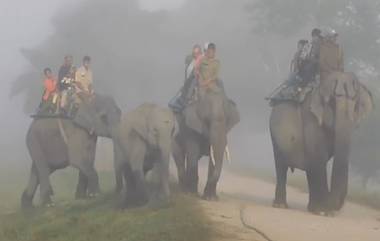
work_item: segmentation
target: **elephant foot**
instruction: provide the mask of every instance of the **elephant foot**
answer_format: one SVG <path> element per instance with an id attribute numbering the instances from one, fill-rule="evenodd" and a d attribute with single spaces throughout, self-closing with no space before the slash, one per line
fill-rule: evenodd
<path id="1" fill-rule="evenodd" d="M 201 198 L 200 194 L 197 192 L 190 192 L 188 191 L 185 193 L 192 197 L 197 198 Z"/>
<path id="2" fill-rule="evenodd" d="M 75 195 L 75 199 L 78 200 L 83 200 L 87 199 L 87 197 L 86 193 L 79 192 L 78 194 L 78 191 Z"/>
<path id="3" fill-rule="evenodd" d="M 328 216 L 332 213 L 331 212 L 328 208 L 321 206 L 313 204 L 309 204 L 307 208 L 309 212 L 317 216 Z"/>
<path id="4" fill-rule="evenodd" d="M 183 183 L 180 182 L 178 186 L 179 186 L 179 191 L 183 193 L 187 193 L 188 191 L 188 190 L 187 186 Z"/>
<path id="5" fill-rule="evenodd" d="M 273 208 L 282 209 L 289 209 L 289 207 L 287 203 L 288 202 L 282 202 L 274 201 L 272 205 Z"/>
<path id="6" fill-rule="evenodd" d="M 44 205 L 46 206 L 44 207 L 49 208 L 54 208 L 56 206 L 54 202 L 51 202 Z"/>
<path id="7" fill-rule="evenodd" d="M 149 201 L 146 195 L 135 193 L 127 193 L 124 199 L 122 207 L 123 209 L 127 208 L 131 208 L 140 207 L 146 205 L 148 202 Z"/>
<path id="8" fill-rule="evenodd" d="M 33 198 L 29 196 L 25 191 L 22 195 L 21 200 L 21 206 L 22 210 L 29 210 L 33 209 Z"/>
<path id="9" fill-rule="evenodd" d="M 170 201 L 167 199 L 165 199 L 160 200 L 150 200 L 147 205 L 148 208 L 151 209 L 156 210 L 168 208 L 170 207 Z"/>
<path id="10" fill-rule="evenodd" d="M 99 193 L 90 193 L 86 196 L 90 199 L 94 199 L 98 197 L 99 195 Z"/>
<path id="11" fill-rule="evenodd" d="M 217 193 L 206 193 L 206 191 L 202 197 L 203 200 L 210 201 L 219 201 L 219 197 L 215 194 Z"/>
<path id="12" fill-rule="evenodd" d="M 122 191 L 122 188 L 117 187 L 116 189 L 115 187 L 114 194 L 116 195 L 120 195 Z"/>
<path id="13" fill-rule="evenodd" d="M 51 208 L 55 207 L 55 203 L 52 201 L 50 197 L 48 198 L 47 198 L 42 202 L 41 206 L 45 208 Z"/>
<path id="14" fill-rule="evenodd" d="M 335 211 L 339 211 L 343 208 L 344 204 L 344 199 L 341 200 L 337 199 L 338 200 L 334 200 L 330 201 L 329 206 L 330 210 Z"/>

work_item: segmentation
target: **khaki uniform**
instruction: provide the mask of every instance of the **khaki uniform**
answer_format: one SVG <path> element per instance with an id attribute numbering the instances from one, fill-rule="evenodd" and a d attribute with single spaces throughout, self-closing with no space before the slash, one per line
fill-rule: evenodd
<path id="1" fill-rule="evenodd" d="M 323 41 L 320 47 L 320 55 L 319 60 L 320 76 L 322 81 L 328 78 L 329 75 L 334 72 L 344 72 L 344 65 L 343 52 L 339 45 L 335 43 L 328 41 Z"/>
<path id="2" fill-rule="evenodd" d="M 91 70 L 89 68 L 88 70 L 83 66 L 77 70 L 77 71 L 75 75 L 75 82 L 81 83 L 80 84 L 82 88 L 79 88 L 77 85 L 77 92 L 85 92 L 90 93 L 92 92 L 93 80 L 93 75 Z"/>
<path id="3" fill-rule="evenodd" d="M 216 59 L 209 59 L 206 57 L 204 57 L 201 62 L 199 69 L 199 77 L 200 87 L 202 89 L 212 89 L 216 87 L 217 85 L 217 80 L 219 79 L 220 61 Z"/>

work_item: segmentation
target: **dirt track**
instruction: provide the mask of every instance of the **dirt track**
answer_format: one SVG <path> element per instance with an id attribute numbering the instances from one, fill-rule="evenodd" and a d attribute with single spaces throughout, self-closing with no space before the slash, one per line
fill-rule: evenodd
<path id="1" fill-rule="evenodd" d="M 251 241 L 256 240 L 266 240 L 255 232 L 244 227 L 240 219 L 240 209 L 244 206 L 243 218 L 247 224 L 256 228 L 263 232 L 273 241 L 367 241 L 380 241 L 380 212 L 373 209 L 350 203 L 346 204 L 344 209 L 333 218 L 329 217 L 319 217 L 306 212 L 306 208 L 308 195 L 288 186 L 288 202 L 290 206 L 290 210 L 275 209 L 271 207 L 274 191 L 274 185 L 258 180 L 250 178 L 242 177 L 229 173 L 224 172 L 219 186 L 219 190 L 221 201 L 217 202 L 202 202 L 206 212 L 213 220 L 218 223 L 218 230 L 228 234 L 228 237 L 221 238 L 217 238 L 218 241 L 237 240 Z M 200 176 L 205 177 L 205 173 L 203 171 Z"/>

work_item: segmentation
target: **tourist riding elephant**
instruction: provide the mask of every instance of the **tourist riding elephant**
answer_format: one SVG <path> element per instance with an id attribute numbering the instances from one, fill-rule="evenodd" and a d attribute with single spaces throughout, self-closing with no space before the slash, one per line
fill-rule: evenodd
<path id="1" fill-rule="evenodd" d="M 217 184 L 221 174 L 224 158 L 227 149 L 227 135 L 232 128 L 240 121 L 240 116 L 235 103 L 228 99 L 222 89 L 216 87 L 199 94 L 198 100 L 188 105 L 183 112 L 176 115 L 179 126 L 179 132 L 176 136 L 173 142 L 173 156 L 177 166 L 179 183 L 181 188 L 185 191 L 196 194 L 198 193 L 198 163 L 202 156 L 208 155 L 210 157 L 207 183 L 204 192 L 203 198 L 207 200 L 218 200 L 216 192 Z"/>
<path id="2" fill-rule="evenodd" d="M 35 117 L 30 127 L 26 137 L 26 143 L 32 160 L 32 164 L 29 182 L 22 196 L 21 203 L 23 208 L 31 208 L 37 187 L 40 186 L 41 205 L 50 205 L 53 192 L 50 182 L 49 177 L 56 170 L 65 168 L 70 165 L 79 170 L 79 179 L 76 194 L 76 198 L 82 198 L 96 195 L 99 191 L 98 175 L 94 167 L 97 137 L 112 137 L 120 120 L 121 113 L 119 109 L 112 98 L 97 95 L 90 100 L 83 101 L 80 105 L 74 120 L 61 118 L 53 118 Z"/>
<path id="3" fill-rule="evenodd" d="M 307 95 L 305 101 L 301 104 L 289 101 L 278 102 L 274 104 L 270 119 L 270 128 L 274 153 L 277 181 L 274 203 L 274 207 L 287 208 L 286 191 L 287 174 L 288 168 L 305 170 L 307 176 L 309 191 L 309 198 L 308 211 L 319 214 L 331 211 L 338 211 L 343 207 L 348 187 L 349 157 L 351 138 L 354 129 L 364 117 L 368 115 L 373 109 L 373 102 L 371 94 L 357 79 L 355 75 L 351 73 L 334 72 L 326 79 L 321 81 L 320 85 Z M 331 191 L 328 186 L 326 165 L 330 158 L 334 158 L 331 179 Z"/>
<path id="4" fill-rule="evenodd" d="M 169 165 L 172 139 L 177 125 L 173 113 L 167 108 L 162 108 L 153 104 L 144 104 L 136 109 L 126 114 L 122 117 L 119 131 L 117 137 L 114 138 L 116 187 L 117 192 L 121 191 L 125 181 L 126 187 L 122 207 L 138 206 L 145 204 L 149 201 L 151 205 L 157 206 L 167 202 L 170 194 L 169 187 Z M 145 176 L 150 176 L 150 184 Z"/>

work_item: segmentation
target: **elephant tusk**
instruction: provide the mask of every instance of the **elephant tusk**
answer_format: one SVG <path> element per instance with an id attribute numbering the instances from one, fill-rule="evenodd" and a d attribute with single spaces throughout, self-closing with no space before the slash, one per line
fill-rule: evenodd
<path id="1" fill-rule="evenodd" d="M 210 145 L 210 159 L 213 165 L 215 165 L 215 160 L 214 151 L 212 145 Z"/>
<path id="2" fill-rule="evenodd" d="M 227 145 L 225 149 L 225 158 L 229 164 L 233 163 L 231 161 L 230 151 L 228 145 Z"/>

